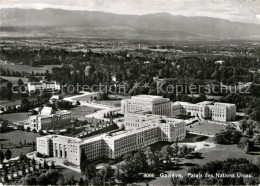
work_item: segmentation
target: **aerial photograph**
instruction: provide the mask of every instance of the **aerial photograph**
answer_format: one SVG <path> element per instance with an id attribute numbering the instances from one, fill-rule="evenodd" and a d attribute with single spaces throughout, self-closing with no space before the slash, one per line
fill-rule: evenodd
<path id="1" fill-rule="evenodd" d="M 0 0 L 0 185 L 31 185 L 126 186 L 225 185 L 260 185 L 260 0 Z"/>

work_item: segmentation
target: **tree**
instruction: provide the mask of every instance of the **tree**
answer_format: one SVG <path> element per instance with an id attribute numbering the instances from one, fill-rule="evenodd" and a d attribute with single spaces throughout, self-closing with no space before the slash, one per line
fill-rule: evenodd
<path id="1" fill-rule="evenodd" d="M 5 157 L 4 153 L 0 150 L 0 163 L 2 163 Z"/>
<path id="2" fill-rule="evenodd" d="M 7 174 L 4 174 L 4 181 L 7 182 L 9 181 L 8 176 Z"/>
<path id="3" fill-rule="evenodd" d="M 39 162 L 38 168 L 41 169 L 42 167 L 41 163 Z"/>
<path id="4" fill-rule="evenodd" d="M 11 159 L 12 155 L 12 153 L 10 149 L 7 149 L 6 153 L 5 151 L 5 157 L 7 160 Z"/>
<path id="5" fill-rule="evenodd" d="M 42 130 L 39 130 L 39 134 L 41 135 L 45 135 L 44 134 Z"/>
<path id="6" fill-rule="evenodd" d="M 35 142 L 33 140 L 32 145 L 32 150 L 35 151 Z"/>
<path id="7" fill-rule="evenodd" d="M 184 157 L 189 154 L 193 151 L 194 151 L 194 148 L 189 148 L 188 146 L 184 145 L 180 148 L 180 154 L 179 155 L 180 157 Z"/>
<path id="8" fill-rule="evenodd" d="M 81 152 L 80 165 L 80 169 L 82 173 L 84 173 L 86 165 L 86 163 L 85 163 L 87 159 L 86 154 L 85 156 L 85 152 L 83 149 Z"/>
<path id="9" fill-rule="evenodd" d="M 23 162 L 21 166 L 23 166 L 21 168 L 23 177 L 25 174 L 26 176 L 26 168 L 24 163 Z"/>
<path id="10" fill-rule="evenodd" d="M 51 163 L 51 169 L 55 169 L 56 168 L 53 160 Z"/>
<path id="11" fill-rule="evenodd" d="M 22 98 L 21 105 L 24 110 L 28 110 L 30 107 L 30 103 L 28 99 L 24 98 L 23 100 Z"/>
<path id="12" fill-rule="evenodd" d="M 17 83 L 19 87 L 24 84 L 22 80 L 19 78 L 17 82 Z"/>
<path id="13" fill-rule="evenodd" d="M 31 111 L 31 115 L 37 115 L 39 113 L 37 111 L 33 110 Z"/>
<path id="14" fill-rule="evenodd" d="M 44 158 L 43 167 L 44 169 L 48 169 L 49 167 L 45 159 Z"/>
<path id="15" fill-rule="evenodd" d="M 245 130 L 246 130 L 247 126 L 247 121 L 244 119 L 240 121 L 240 129 L 241 127 L 243 134 Z"/>
<path id="16" fill-rule="evenodd" d="M 32 162 L 31 160 L 32 165 L 36 165 L 36 162 L 34 158 L 32 158 Z"/>
<path id="17" fill-rule="evenodd" d="M 81 177 L 78 184 L 80 186 L 84 186 L 85 184 L 85 183 L 82 177 Z"/>
<path id="18" fill-rule="evenodd" d="M 179 152 L 178 139 L 179 138 L 177 138 L 174 144 L 173 150 L 173 154 L 174 160 L 176 158 Z"/>
<path id="19" fill-rule="evenodd" d="M 218 133 L 216 133 L 213 139 L 214 142 L 220 144 L 234 144 L 238 143 L 240 139 L 242 136 L 241 132 L 234 129 L 235 128 L 229 127 L 225 127 L 227 128 L 223 130 Z"/>
<path id="20" fill-rule="evenodd" d="M 231 141 L 234 145 L 235 144 L 239 143 L 240 139 L 242 136 L 241 132 L 236 130 L 235 130 L 232 132 Z"/>
<path id="21" fill-rule="evenodd" d="M 81 152 L 80 167 L 80 169 L 82 174 L 85 175 L 88 180 L 92 179 L 95 175 L 96 174 L 95 165 L 94 167 L 90 164 L 89 163 L 89 162 L 85 154 L 85 152 L 83 149 Z"/>
<path id="22" fill-rule="evenodd" d="M 26 160 L 28 159 L 27 156 L 21 153 L 19 156 L 20 165 L 22 162 L 28 161 Z"/>

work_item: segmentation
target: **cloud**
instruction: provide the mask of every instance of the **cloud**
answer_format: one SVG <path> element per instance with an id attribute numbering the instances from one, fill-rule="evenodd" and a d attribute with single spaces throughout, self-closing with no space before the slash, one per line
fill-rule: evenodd
<path id="1" fill-rule="evenodd" d="M 174 15 L 195 16 L 204 16 L 228 19 L 228 20 L 235 21 L 256 23 L 260 23 L 256 16 L 260 11 L 260 2 L 257 0 L 0 0 L 0 8 L 34 8 L 38 9 L 49 8 L 56 8 L 72 10 L 79 10 L 102 11 L 114 13 L 119 14 L 128 14 L 141 15 L 154 13 L 165 12 L 170 13 Z"/>

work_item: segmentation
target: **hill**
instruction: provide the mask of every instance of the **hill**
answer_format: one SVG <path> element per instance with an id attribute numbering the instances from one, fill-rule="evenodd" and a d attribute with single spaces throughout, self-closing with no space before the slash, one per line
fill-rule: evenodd
<path id="1" fill-rule="evenodd" d="M 184 40 L 189 40 L 204 39 L 208 40 L 217 39 L 260 39 L 260 25 L 254 24 L 249 24 L 236 22 L 232 22 L 227 20 L 207 17 L 192 17 L 176 16 L 166 13 L 149 14 L 140 16 L 136 15 L 119 15 L 110 13 L 90 11 L 73 11 L 57 9 L 45 9 L 41 10 L 31 9 L 0 9 L 1 32 L 8 32 L 25 33 L 41 33 L 48 36 L 80 36 L 103 37 L 146 39 L 161 39 Z"/>

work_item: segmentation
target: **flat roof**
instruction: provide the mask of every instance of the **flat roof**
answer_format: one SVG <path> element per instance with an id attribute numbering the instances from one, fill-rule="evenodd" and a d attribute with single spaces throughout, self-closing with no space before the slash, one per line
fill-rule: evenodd
<path id="1" fill-rule="evenodd" d="M 53 134 L 52 139 L 55 139 L 67 142 L 68 140 L 68 142 L 72 142 L 81 143 L 82 141 L 80 138 L 72 137 L 61 135 L 54 135 Z"/>
<path id="2" fill-rule="evenodd" d="M 214 103 L 213 101 L 203 101 L 196 104 L 203 105 L 210 105 Z"/>
<path id="3" fill-rule="evenodd" d="M 215 102 L 214 105 L 219 106 L 227 107 L 236 106 L 236 105 L 231 103 L 227 103 Z"/>
<path id="4" fill-rule="evenodd" d="M 174 105 L 197 105 L 189 102 L 185 102 L 177 101 L 171 104 Z"/>
<path id="5" fill-rule="evenodd" d="M 161 100 L 165 100 L 169 98 L 164 98 L 161 96 L 146 95 L 138 95 L 136 96 L 132 96 L 131 99 L 127 99 L 129 100 L 133 100 L 148 101 L 152 101 Z"/>
<path id="6" fill-rule="evenodd" d="M 104 139 L 111 139 L 115 140 L 128 136 L 135 134 L 140 133 L 147 130 L 154 128 L 158 128 L 158 126 L 144 126 L 144 127 L 131 130 L 129 130 L 121 131 L 117 133 L 112 133 L 115 135 L 108 136 L 110 135 L 106 135 Z"/>
<path id="7" fill-rule="evenodd" d="M 87 137 L 89 138 L 82 139 L 82 144 L 86 144 L 87 143 L 96 141 L 101 140 L 104 138 L 102 137 L 106 134 L 100 134 L 102 135 L 93 136 Z"/>

